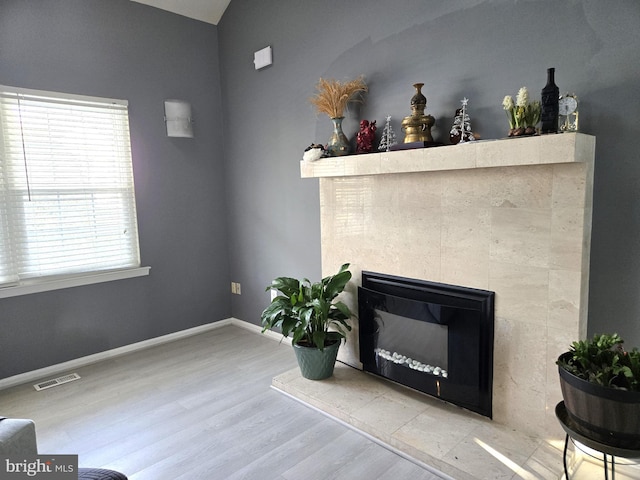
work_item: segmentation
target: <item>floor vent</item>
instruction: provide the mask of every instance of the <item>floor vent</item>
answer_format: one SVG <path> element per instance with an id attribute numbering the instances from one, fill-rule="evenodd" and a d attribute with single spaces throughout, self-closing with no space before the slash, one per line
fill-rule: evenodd
<path id="1" fill-rule="evenodd" d="M 34 388 L 39 391 L 60 385 L 82 378 L 78 374 L 72 373 L 73 374 L 66 375 L 52 379 L 44 381 L 34 385 Z"/>

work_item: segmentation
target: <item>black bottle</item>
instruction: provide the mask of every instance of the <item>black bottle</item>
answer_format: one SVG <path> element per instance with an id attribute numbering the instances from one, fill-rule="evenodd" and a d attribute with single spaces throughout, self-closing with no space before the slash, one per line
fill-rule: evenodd
<path id="1" fill-rule="evenodd" d="M 554 76 L 555 68 L 547 68 L 547 85 L 542 89 L 541 96 L 541 134 L 552 133 L 557 133 L 558 127 L 558 120 L 559 108 L 558 104 L 559 98 L 559 88 L 555 85 Z"/>

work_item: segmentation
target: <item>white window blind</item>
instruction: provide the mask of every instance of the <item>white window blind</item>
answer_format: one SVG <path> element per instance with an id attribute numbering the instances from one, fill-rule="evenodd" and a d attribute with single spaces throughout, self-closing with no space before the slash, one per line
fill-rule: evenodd
<path id="1" fill-rule="evenodd" d="M 0 86 L 0 286 L 17 285 L 23 280 L 127 268 L 140 267 L 140 261 L 127 106 L 126 101 L 92 98 L 26 90 Z"/>

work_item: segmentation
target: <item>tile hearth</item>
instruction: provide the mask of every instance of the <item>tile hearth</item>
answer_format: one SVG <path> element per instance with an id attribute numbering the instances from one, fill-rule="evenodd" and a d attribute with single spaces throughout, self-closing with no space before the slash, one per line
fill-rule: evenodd
<path id="1" fill-rule="evenodd" d="M 556 480 L 562 477 L 562 461 L 563 437 L 541 439 L 523 434 L 491 420 L 361 371 L 338 362 L 333 377 L 323 381 L 313 381 L 302 378 L 297 368 L 273 378 L 273 387 L 371 436 L 381 442 L 457 480 L 501 479 L 535 479 Z"/>

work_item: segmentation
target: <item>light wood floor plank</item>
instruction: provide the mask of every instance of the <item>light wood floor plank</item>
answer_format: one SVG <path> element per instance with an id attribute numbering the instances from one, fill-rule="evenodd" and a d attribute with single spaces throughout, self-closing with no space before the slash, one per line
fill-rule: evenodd
<path id="1" fill-rule="evenodd" d="M 0 391 L 0 415 L 35 419 L 40 453 L 78 453 L 80 465 L 115 469 L 127 474 L 130 480 L 289 480 L 338 479 L 397 480 L 403 478 L 438 480 L 437 476 L 335 421 L 273 390 L 270 386 L 273 376 L 295 367 L 295 358 L 290 347 L 238 327 L 227 326 L 190 337 L 79 368 L 80 380 L 39 392 L 30 385 L 23 385 Z"/>

